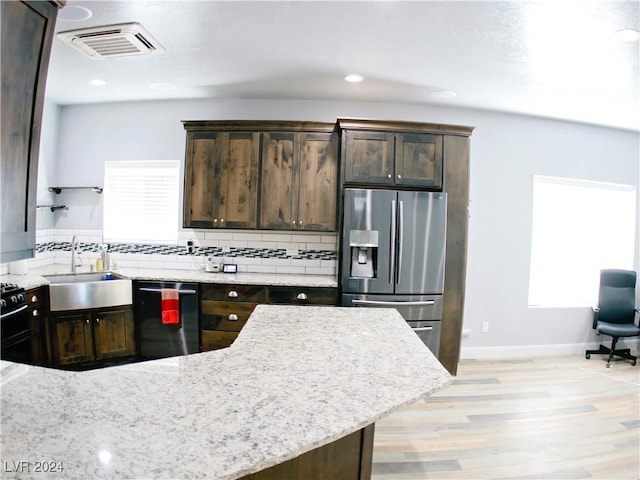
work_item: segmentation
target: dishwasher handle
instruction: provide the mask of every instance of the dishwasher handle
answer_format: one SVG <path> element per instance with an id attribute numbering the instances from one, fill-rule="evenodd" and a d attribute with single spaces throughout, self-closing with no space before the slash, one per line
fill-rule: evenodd
<path id="1" fill-rule="evenodd" d="M 161 293 L 163 289 L 157 288 L 140 287 L 138 290 L 144 292 Z M 187 289 L 183 290 L 178 290 L 179 294 L 182 295 L 188 295 L 197 294 L 197 291 L 192 289 Z"/>

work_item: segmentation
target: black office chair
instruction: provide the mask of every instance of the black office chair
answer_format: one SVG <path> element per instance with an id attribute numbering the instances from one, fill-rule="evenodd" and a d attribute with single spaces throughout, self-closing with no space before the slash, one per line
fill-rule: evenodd
<path id="1" fill-rule="evenodd" d="M 597 330 L 599 334 L 604 334 L 612 337 L 612 343 L 611 348 L 601 344 L 598 350 L 587 350 L 585 354 L 588 360 L 591 354 L 609 354 L 606 367 L 610 368 L 610 363 L 615 355 L 632 361 L 634 367 L 637 361 L 637 356 L 631 355 L 630 349 L 616 349 L 618 338 L 640 336 L 640 328 L 635 322 L 636 314 L 640 312 L 635 306 L 636 272 L 626 270 L 609 269 L 600 271 L 600 280 L 598 306 L 594 308 L 593 328 Z"/>

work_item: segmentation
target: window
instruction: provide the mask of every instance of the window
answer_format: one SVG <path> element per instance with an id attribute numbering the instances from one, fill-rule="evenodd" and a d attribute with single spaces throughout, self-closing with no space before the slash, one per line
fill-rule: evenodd
<path id="1" fill-rule="evenodd" d="M 529 299 L 529 306 L 560 307 L 587 305 L 596 305 L 599 280 L 599 270 L 607 268 L 632 269 L 634 256 L 636 192 L 635 186 L 595 182 L 564 178 L 534 176 L 533 220 Z"/>
<path id="2" fill-rule="evenodd" d="M 177 244 L 178 229 L 179 179 L 179 161 L 107 161 L 105 166 L 103 231 L 104 241 L 126 243 L 130 242 L 165 243 Z"/>

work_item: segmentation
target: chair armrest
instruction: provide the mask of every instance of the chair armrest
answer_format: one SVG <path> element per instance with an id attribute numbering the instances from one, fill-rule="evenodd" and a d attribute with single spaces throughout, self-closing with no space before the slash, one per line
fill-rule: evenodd
<path id="1" fill-rule="evenodd" d="M 600 310 L 599 307 L 595 306 L 593 307 L 592 308 L 594 313 L 593 320 L 592 328 L 594 329 L 598 328 L 597 327 L 598 318 Z"/>

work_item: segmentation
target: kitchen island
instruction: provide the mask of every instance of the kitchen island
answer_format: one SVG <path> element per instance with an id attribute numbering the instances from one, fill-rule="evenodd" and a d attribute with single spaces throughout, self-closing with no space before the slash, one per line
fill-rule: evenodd
<path id="1" fill-rule="evenodd" d="M 449 384 L 452 378 L 409 327 L 397 311 L 390 309 L 258 305 L 232 347 L 221 350 L 82 372 L 70 372 L 2 362 L 2 421 L 1 454 L 3 478 L 125 479 L 138 478 L 192 478 L 233 479 L 259 472 L 368 428 L 378 420 L 401 406 L 425 397 Z"/>

